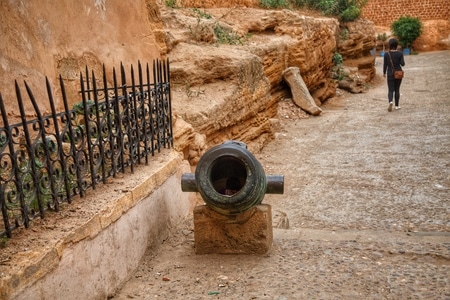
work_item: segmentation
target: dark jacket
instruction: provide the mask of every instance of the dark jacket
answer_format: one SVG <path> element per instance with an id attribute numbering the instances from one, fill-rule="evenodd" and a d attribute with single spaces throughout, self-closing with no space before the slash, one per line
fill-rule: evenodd
<path id="1" fill-rule="evenodd" d="M 391 56 L 392 62 L 395 70 L 402 70 L 401 66 L 404 66 L 405 64 L 403 53 L 400 51 L 389 51 L 384 54 L 383 74 L 387 74 L 389 76 L 393 76 L 393 72 L 389 56 Z"/>

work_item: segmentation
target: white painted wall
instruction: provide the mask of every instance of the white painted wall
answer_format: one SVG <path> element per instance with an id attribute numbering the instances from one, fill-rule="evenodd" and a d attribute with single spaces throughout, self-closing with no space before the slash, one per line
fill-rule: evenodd
<path id="1" fill-rule="evenodd" d="M 13 299 L 43 299 L 47 300 L 56 299 L 74 300 L 85 299 L 107 299 L 108 295 L 113 295 L 116 290 L 133 274 L 147 250 L 158 246 L 167 235 L 169 228 L 175 225 L 192 211 L 194 202 L 193 193 L 185 193 L 181 191 L 181 174 L 191 172 L 186 161 L 178 167 L 177 172 L 173 174 L 160 186 L 124 214 L 115 222 L 108 226 L 92 239 L 84 239 L 70 247 L 65 248 L 59 264 L 56 269 L 28 287 L 22 289 Z"/>

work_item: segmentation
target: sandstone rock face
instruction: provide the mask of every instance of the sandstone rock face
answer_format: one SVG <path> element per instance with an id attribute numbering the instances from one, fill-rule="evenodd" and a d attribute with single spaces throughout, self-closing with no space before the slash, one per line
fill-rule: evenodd
<path id="1" fill-rule="evenodd" d="M 174 86 L 172 90 L 173 96 L 173 108 L 174 114 L 191 124 L 195 131 L 205 135 L 209 146 L 218 144 L 227 139 L 237 139 L 243 141 L 252 141 L 262 146 L 273 137 L 266 108 L 270 100 L 270 84 L 264 73 L 263 66 L 259 57 L 251 53 L 230 47 L 200 46 L 182 43 L 171 54 L 171 75 Z M 189 147 L 189 144 L 181 145 L 177 142 L 181 148 Z"/>
<path id="2" fill-rule="evenodd" d="M 352 66 L 351 85 L 361 87 L 375 76 L 374 57 L 370 55 L 370 51 L 375 45 L 373 24 L 368 21 L 345 24 L 346 37 L 340 40 L 336 38 L 340 32 L 339 23 L 336 19 L 308 16 L 299 11 L 283 10 L 268 10 L 253 8 L 214 8 L 214 1 L 205 1 L 202 6 L 211 8 L 194 9 L 190 8 L 179 9 L 161 8 L 161 14 L 164 25 L 167 30 L 167 55 L 171 61 L 171 73 L 173 86 L 174 112 L 179 118 L 192 125 L 194 131 L 205 136 L 206 148 L 220 143 L 228 139 L 236 139 L 245 142 L 251 151 L 258 151 L 274 136 L 277 113 L 277 104 L 281 99 L 292 97 L 291 89 L 283 79 L 283 71 L 289 68 L 297 68 L 311 102 L 306 110 L 313 115 L 320 114 L 320 104 L 336 94 L 337 81 L 330 77 L 330 70 L 334 64 L 332 58 L 336 51 L 342 53 L 345 62 Z M 178 141 L 178 147 L 187 153 L 192 164 L 197 160 L 192 156 L 195 151 L 186 150 L 194 140 L 193 134 L 189 139 L 183 139 L 184 145 Z M 218 35 L 227 31 L 227 44 L 219 43 L 225 38 Z M 362 92 L 352 87 L 351 92 Z"/>
<path id="3" fill-rule="evenodd" d="M 346 78 L 347 82 L 352 77 L 358 77 L 358 80 L 362 79 L 362 81 L 369 82 L 375 77 L 375 57 L 370 54 L 370 51 L 376 46 L 375 29 L 372 22 L 362 19 L 351 22 L 342 24 L 339 34 L 338 41 L 338 52 L 343 56 L 344 62 L 344 66 L 349 67 L 357 67 L 357 75 Z"/>
<path id="4" fill-rule="evenodd" d="M 414 41 L 413 45 L 413 49 L 419 51 L 425 51 L 446 50 L 450 49 L 450 20 L 431 20 L 427 21 L 423 21 L 423 32 L 421 36 Z"/>
<path id="5" fill-rule="evenodd" d="M 339 26 L 338 20 L 331 18 L 320 18 L 303 15 L 301 11 L 280 10 L 246 9 L 233 10 L 213 9 L 211 11 L 215 17 L 226 22 L 237 32 L 242 35 L 251 35 L 249 41 L 244 45 L 245 49 L 263 58 L 265 71 L 273 87 L 283 81 L 282 72 L 289 67 L 299 67 L 305 82 L 312 93 L 317 87 L 321 85 L 321 80 L 329 77 L 329 69 L 334 65 L 331 58 L 337 46 L 335 36 Z"/>

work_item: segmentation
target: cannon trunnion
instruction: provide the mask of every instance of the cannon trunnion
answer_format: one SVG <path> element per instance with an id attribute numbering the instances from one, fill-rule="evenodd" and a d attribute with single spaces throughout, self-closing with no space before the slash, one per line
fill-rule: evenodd
<path id="1" fill-rule="evenodd" d="M 200 159 L 196 168 L 195 174 L 183 174 L 181 179 L 182 191 L 189 192 L 199 192 L 202 198 L 211 209 L 223 215 L 237 215 L 261 203 L 266 193 L 278 194 L 282 194 L 284 190 L 284 177 L 281 175 L 266 175 L 260 163 L 247 148 L 246 144 L 238 141 L 227 141 L 220 145 L 215 146 L 208 150 Z"/>

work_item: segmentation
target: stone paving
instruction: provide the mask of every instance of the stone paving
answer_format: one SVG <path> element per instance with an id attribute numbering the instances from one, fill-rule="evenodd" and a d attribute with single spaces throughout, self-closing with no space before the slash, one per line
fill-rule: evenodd
<path id="1" fill-rule="evenodd" d="M 322 116 L 303 119 L 282 119 L 282 130 L 274 141 L 256 156 L 262 163 L 267 174 L 283 174 L 285 178 L 285 195 L 267 195 L 264 201 L 272 206 L 275 227 L 273 249 L 264 256 L 234 255 L 195 255 L 192 219 L 185 220 L 161 246 L 156 253 L 149 253 L 135 274 L 112 299 L 402 299 L 450 299 L 450 51 L 443 51 L 406 56 L 405 78 L 402 84 L 401 110 L 387 112 L 387 89 L 384 81 L 371 87 L 367 93 L 340 97 L 325 103 Z M 376 58 L 377 73 L 381 74 L 381 58 Z"/>

